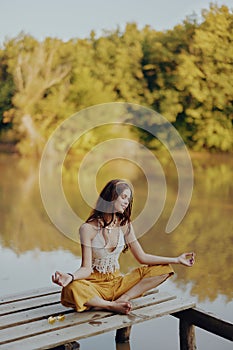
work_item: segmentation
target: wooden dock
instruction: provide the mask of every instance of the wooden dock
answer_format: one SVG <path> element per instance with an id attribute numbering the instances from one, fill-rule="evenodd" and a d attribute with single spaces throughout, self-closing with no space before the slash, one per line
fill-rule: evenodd
<path id="1" fill-rule="evenodd" d="M 192 350 L 196 349 L 195 337 L 195 325 L 231 341 L 233 340 L 233 325 L 203 311 L 197 309 L 195 303 L 191 300 L 186 300 L 167 293 L 154 290 L 142 297 L 132 300 L 133 308 L 129 315 L 125 315 L 115 314 L 108 311 L 86 311 L 82 313 L 78 313 L 71 309 L 63 307 L 60 303 L 60 287 L 54 287 L 50 288 L 46 288 L 0 298 L 0 350 L 11 350 L 66 349 L 69 343 L 69 349 L 78 349 L 78 340 L 115 330 L 116 332 L 116 342 L 124 342 L 129 341 L 131 327 L 136 324 L 159 317 L 167 315 L 171 315 L 180 319 L 180 350 Z M 53 323 L 49 323 L 48 320 L 51 315 Z"/>

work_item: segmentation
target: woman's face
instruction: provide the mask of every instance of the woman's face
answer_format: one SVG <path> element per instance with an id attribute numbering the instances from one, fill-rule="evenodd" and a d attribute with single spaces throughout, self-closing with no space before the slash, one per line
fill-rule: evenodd
<path id="1" fill-rule="evenodd" d="M 114 205 L 115 209 L 116 212 L 123 213 L 128 206 L 131 199 L 131 193 L 130 189 L 125 189 L 117 198 Z"/>

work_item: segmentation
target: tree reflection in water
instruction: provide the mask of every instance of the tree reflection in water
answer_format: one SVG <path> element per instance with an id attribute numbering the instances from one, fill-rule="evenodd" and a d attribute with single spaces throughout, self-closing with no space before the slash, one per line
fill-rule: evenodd
<path id="1" fill-rule="evenodd" d="M 169 234 L 163 233 L 176 198 L 177 184 L 176 171 L 172 164 L 166 166 L 166 177 L 168 185 L 168 194 L 165 207 L 162 214 L 151 230 L 139 239 L 146 251 L 160 255 L 176 255 L 183 251 L 195 251 L 197 255 L 196 265 L 192 269 L 175 267 L 177 273 L 173 280 L 178 288 L 183 289 L 188 283 L 192 283 L 191 293 L 200 301 L 207 299 L 213 301 L 220 295 L 224 295 L 229 302 L 232 298 L 231 277 L 233 273 L 233 265 L 232 248 L 233 238 L 232 203 L 233 187 L 232 178 L 233 162 L 230 156 L 212 155 L 193 159 L 195 181 L 192 198 L 188 212 L 178 228 Z M 0 235 L 2 247 L 11 249 L 19 254 L 37 249 L 45 252 L 54 251 L 60 249 L 67 250 L 80 257 L 80 245 L 59 232 L 48 217 L 41 201 L 38 182 L 38 165 L 26 160 L 21 160 L 14 156 L 8 155 L 0 157 L 1 185 Z M 134 205 L 134 218 L 140 213 L 146 200 L 146 178 L 140 169 L 133 165 L 122 166 L 123 159 L 104 166 L 99 175 L 100 188 L 110 176 L 128 178 L 133 182 L 136 190 Z M 84 220 L 90 209 L 83 201 L 77 188 L 76 179 L 76 171 L 69 170 L 64 176 L 64 189 L 70 205 Z M 123 273 L 137 265 L 131 254 L 127 252 L 121 256 L 121 264 Z M 153 207 L 147 215 L 153 215 Z M 122 167 L 125 172 L 122 177 Z"/>

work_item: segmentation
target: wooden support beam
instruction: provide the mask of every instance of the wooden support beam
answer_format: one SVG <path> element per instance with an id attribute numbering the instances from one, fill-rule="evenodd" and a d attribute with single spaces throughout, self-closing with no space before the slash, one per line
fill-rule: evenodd
<path id="1" fill-rule="evenodd" d="M 180 350 L 195 350 L 197 349 L 196 345 L 195 332 L 195 327 L 189 322 L 184 318 L 181 318 L 180 321 L 179 325 L 180 341 Z"/>
<path id="2" fill-rule="evenodd" d="M 128 327 L 121 328 L 116 331 L 116 335 L 115 339 L 116 343 L 122 343 L 129 342 L 131 329 L 132 326 L 128 326 Z"/>
<path id="3" fill-rule="evenodd" d="M 180 320 L 184 320 L 190 324 L 192 324 L 205 330 L 209 332 L 217 335 L 226 339 L 233 341 L 233 324 L 227 321 L 225 321 L 221 319 L 216 316 L 201 310 L 197 308 L 192 308 L 178 312 L 172 314 L 172 316 L 179 318 Z"/>

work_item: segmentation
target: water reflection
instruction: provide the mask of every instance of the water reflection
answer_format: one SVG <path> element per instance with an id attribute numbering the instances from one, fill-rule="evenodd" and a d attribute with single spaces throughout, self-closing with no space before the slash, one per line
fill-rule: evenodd
<path id="1" fill-rule="evenodd" d="M 124 343 L 117 343 L 116 346 L 116 350 L 130 350 L 131 349 L 130 344 L 131 343 L 128 342 Z"/>
<path id="2" fill-rule="evenodd" d="M 180 290 L 185 289 L 188 283 L 192 285 L 190 293 L 201 302 L 206 300 L 213 301 L 217 299 L 219 295 L 225 296 L 227 302 L 232 299 L 231 279 L 233 267 L 232 245 L 233 241 L 232 204 L 233 187 L 232 180 L 233 160 L 229 157 L 212 156 L 207 159 L 197 159 L 193 161 L 194 166 L 195 184 L 192 199 L 188 213 L 177 229 L 171 234 L 164 234 L 164 230 L 176 198 L 177 184 L 176 173 L 172 164 L 166 166 L 166 174 L 168 186 L 168 196 L 164 210 L 160 218 L 149 232 L 139 239 L 145 250 L 150 253 L 173 256 L 185 251 L 194 250 L 197 254 L 197 262 L 194 268 L 176 267 L 176 275 L 173 281 Z M 38 183 L 38 165 L 9 155 L 0 158 L 1 181 L 0 186 L 1 199 L 0 222 L 1 246 L 6 249 L 10 249 L 19 255 L 31 251 L 51 252 L 59 250 L 68 251 L 78 258 L 80 254 L 80 246 L 60 233 L 49 220 L 41 201 Z M 100 188 L 109 178 L 113 172 L 115 177 L 130 178 L 136 189 L 133 215 L 137 216 L 146 201 L 146 179 L 141 170 L 134 166 L 123 166 L 119 163 L 111 163 L 100 170 L 98 184 Z M 75 178 L 70 170 L 64 178 L 64 187 L 66 195 L 73 209 L 84 219 L 90 208 L 84 203 L 78 190 Z M 126 272 L 137 264 L 129 252 L 121 256 L 122 271 Z M 153 207 L 146 215 L 153 215 Z M 4 274 L 8 270 L 6 266 Z"/>

